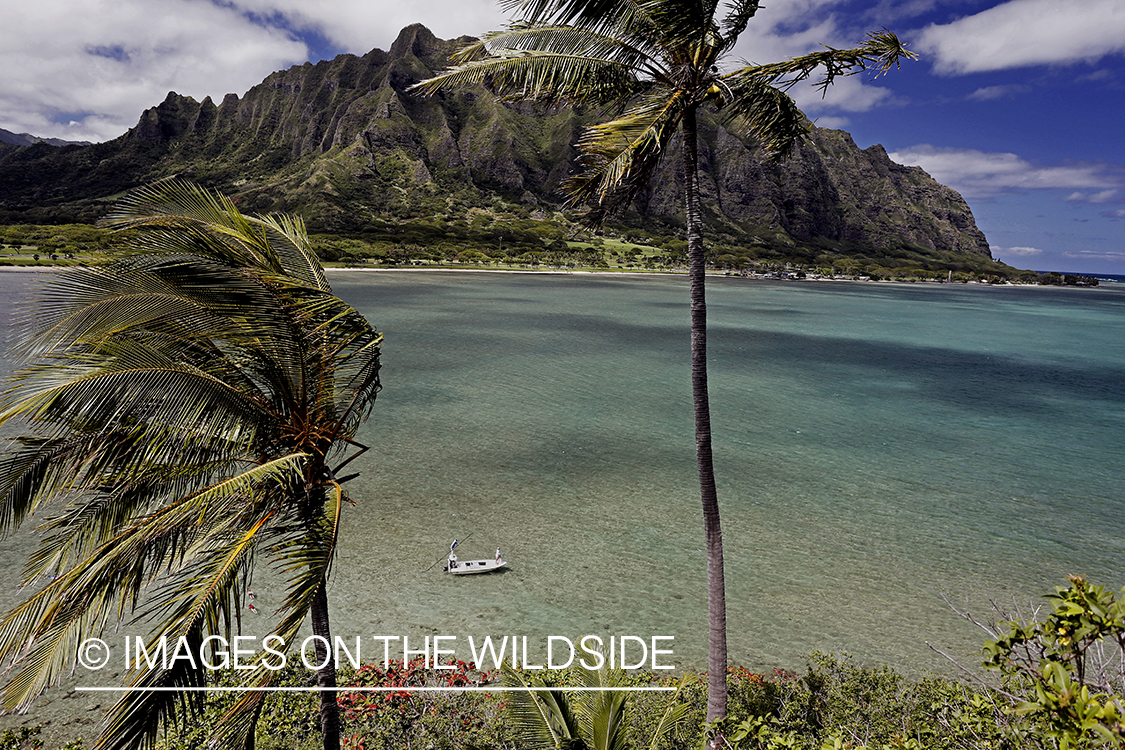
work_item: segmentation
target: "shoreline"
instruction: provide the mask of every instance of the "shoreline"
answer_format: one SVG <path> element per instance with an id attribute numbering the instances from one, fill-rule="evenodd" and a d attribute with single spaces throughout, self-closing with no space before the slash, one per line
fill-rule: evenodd
<path id="1" fill-rule="evenodd" d="M 572 275 L 603 276 L 658 276 L 687 277 L 687 271 L 632 269 L 596 270 L 581 269 L 477 268 L 446 266 L 384 267 L 352 267 L 323 265 L 325 273 L 355 272 L 368 273 L 412 273 L 437 272 L 486 274 L 491 273 L 558 276 Z M 964 286 L 996 288 L 1089 289 L 1112 288 L 1119 283 L 1108 279 L 1099 285 L 1025 284 L 1008 281 L 996 284 L 975 280 L 966 281 L 851 278 L 842 278 L 818 276 L 802 278 L 790 277 L 775 277 L 758 274 L 745 275 L 710 270 L 705 273 L 708 278 L 728 278 L 755 281 L 797 283 L 847 283 L 936 286 Z M 0 265 L 0 272 L 35 273 L 62 268 L 85 267 L 78 264 L 43 263 L 34 265 Z"/>
<path id="2" fill-rule="evenodd" d="M 666 271 L 631 269 L 605 270 L 567 269 L 489 268 L 470 268 L 446 266 L 404 267 L 358 267 L 324 266 L 325 272 L 362 272 L 366 273 L 411 272 L 511 273 L 533 275 L 573 275 L 580 274 L 592 276 L 662 276 L 687 277 L 687 271 Z M 844 283 L 951 286 L 967 286 L 997 288 L 1007 287 L 1032 288 L 1051 288 L 1096 289 L 1102 286 L 1076 285 L 1021 284 L 1008 281 L 996 284 L 973 280 L 967 281 L 923 280 L 817 277 L 798 278 L 794 277 L 782 278 L 756 274 L 746 275 L 708 270 L 705 275 L 709 278 L 729 278 L 756 281 L 796 283 Z"/>

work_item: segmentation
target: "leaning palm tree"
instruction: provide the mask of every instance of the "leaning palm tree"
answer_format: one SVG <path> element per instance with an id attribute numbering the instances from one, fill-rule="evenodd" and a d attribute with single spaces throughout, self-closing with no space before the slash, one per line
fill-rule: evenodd
<path id="1" fill-rule="evenodd" d="M 0 527 L 7 531 L 35 518 L 42 540 L 28 556 L 21 580 L 29 595 L 0 622 L 0 657 L 14 674 L 0 694 L 5 710 L 21 709 L 73 668 L 85 640 L 126 619 L 150 628 L 146 651 L 158 654 L 161 641 L 180 658 L 138 664 L 126 677 L 127 691 L 111 712 L 97 746 L 106 750 L 151 746 L 162 723 L 166 728 L 200 710 L 205 693 L 186 690 L 207 685 L 207 664 L 221 664 L 219 649 L 241 631 L 245 612 L 264 610 L 254 629 L 269 628 L 272 650 L 284 653 L 307 618 L 317 639 L 322 731 L 326 750 L 340 747 L 333 661 L 323 646 L 331 641 L 326 587 L 347 497 L 340 469 L 364 449 L 352 439 L 377 396 L 381 335 L 353 308 L 334 296 L 299 219 L 243 216 L 231 201 L 187 183 L 167 180 L 137 191 L 124 199 L 106 223 L 128 231 L 113 258 L 103 265 L 59 271 L 39 292 L 18 351 L 27 358 L 3 397 L 0 425 L 16 437 L 0 460 Z M 252 748 L 255 721 L 279 657 L 263 652 L 235 673 L 247 689 L 221 721 L 213 743 L 232 748 Z M 250 602 L 255 565 L 269 567 L 283 584 L 276 613 Z"/>
<path id="2" fill-rule="evenodd" d="M 779 63 L 721 68 L 738 38 L 758 9 L 759 0 L 731 0 L 721 18 L 719 0 L 501 0 L 501 6 L 521 14 L 521 19 L 460 49 L 453 57 L 454 67 L 414 87 L 423 94 L 482 85 L 506 100 L 529 100 L 552 106 L 614 108 L 618 115 L 584 130 L 578 143 L 579 169 L 566 186 L 573 206 L 592 206 L 585 216 L 590 225 L 599 226 L 611 212 L 630 205 L 647 184 L 677 133 L 681 134 L 690 297 L 692 382 L 697 462 L 707 547 L 709 618 L 709 720 L 726 716 L 726 628 L 721 526 L 713 466 L 706 360 L 705 258 L 698 183 L 697 118 L 701 108 L 721 110 L 729 127 L 754 138 L 775 158 L 788 154 L 809 129 L 808 121 L 785 91 L 822 70 L 817 86 L 824 90 L 838 77 L 869 69 L 881 74 L 912 55 L 889 30 L 871 34 L 859 47 L 844 50 L 829 48 Z"/>

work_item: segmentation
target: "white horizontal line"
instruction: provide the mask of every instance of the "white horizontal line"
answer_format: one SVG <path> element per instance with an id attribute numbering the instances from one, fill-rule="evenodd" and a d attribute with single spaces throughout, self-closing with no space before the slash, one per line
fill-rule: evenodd
<path id="1" fill-rule="evenodd" d="M 513 686 L 441 687 L 341 687 L 331 688 L 309 687 L 154 687 L 128 687 L 76 686 L 75 691 L 120 692 L 412 692 L 510 692 L 514 691 L 541 692 L 561 690 L 567 692 L 641 692 L 676 691 L 676 687 L 648 687 L 636 686 L 614 687 L 517 687 Z"/>

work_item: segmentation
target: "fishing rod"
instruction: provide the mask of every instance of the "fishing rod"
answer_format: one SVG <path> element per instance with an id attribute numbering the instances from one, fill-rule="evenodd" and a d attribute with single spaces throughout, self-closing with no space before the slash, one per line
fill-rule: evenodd
<path id="1" fill-rule="evenodd" d="M 441 560 L 447 559 L 448 555 L 444 555 L 436 561 L 423 572 L 428 572 L 439 563 L 443 561 Z M 452 551 L 453 546 L 458 545 L 462 543 L 462 541 L 455 539 L 453 544 L 451 546 L 450 551 Z M 471 537 L 473 532 L 472 532 L 466 536 L 463 541 L 466 541 Z"/>

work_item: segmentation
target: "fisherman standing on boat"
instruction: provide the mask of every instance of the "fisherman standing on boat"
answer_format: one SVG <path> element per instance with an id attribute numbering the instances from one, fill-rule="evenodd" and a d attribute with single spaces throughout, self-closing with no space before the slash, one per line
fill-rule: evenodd
<path id="1" fill-rule="evenodd" d="M 448 565 L 447 570 L 451 571 L 457 567 L 457 557 L 454 552 L 454 548 L 458 545 L 458 540 L 455 539 L 452 543 L 450 547 L 450 551 L 448 559 Z"/>

